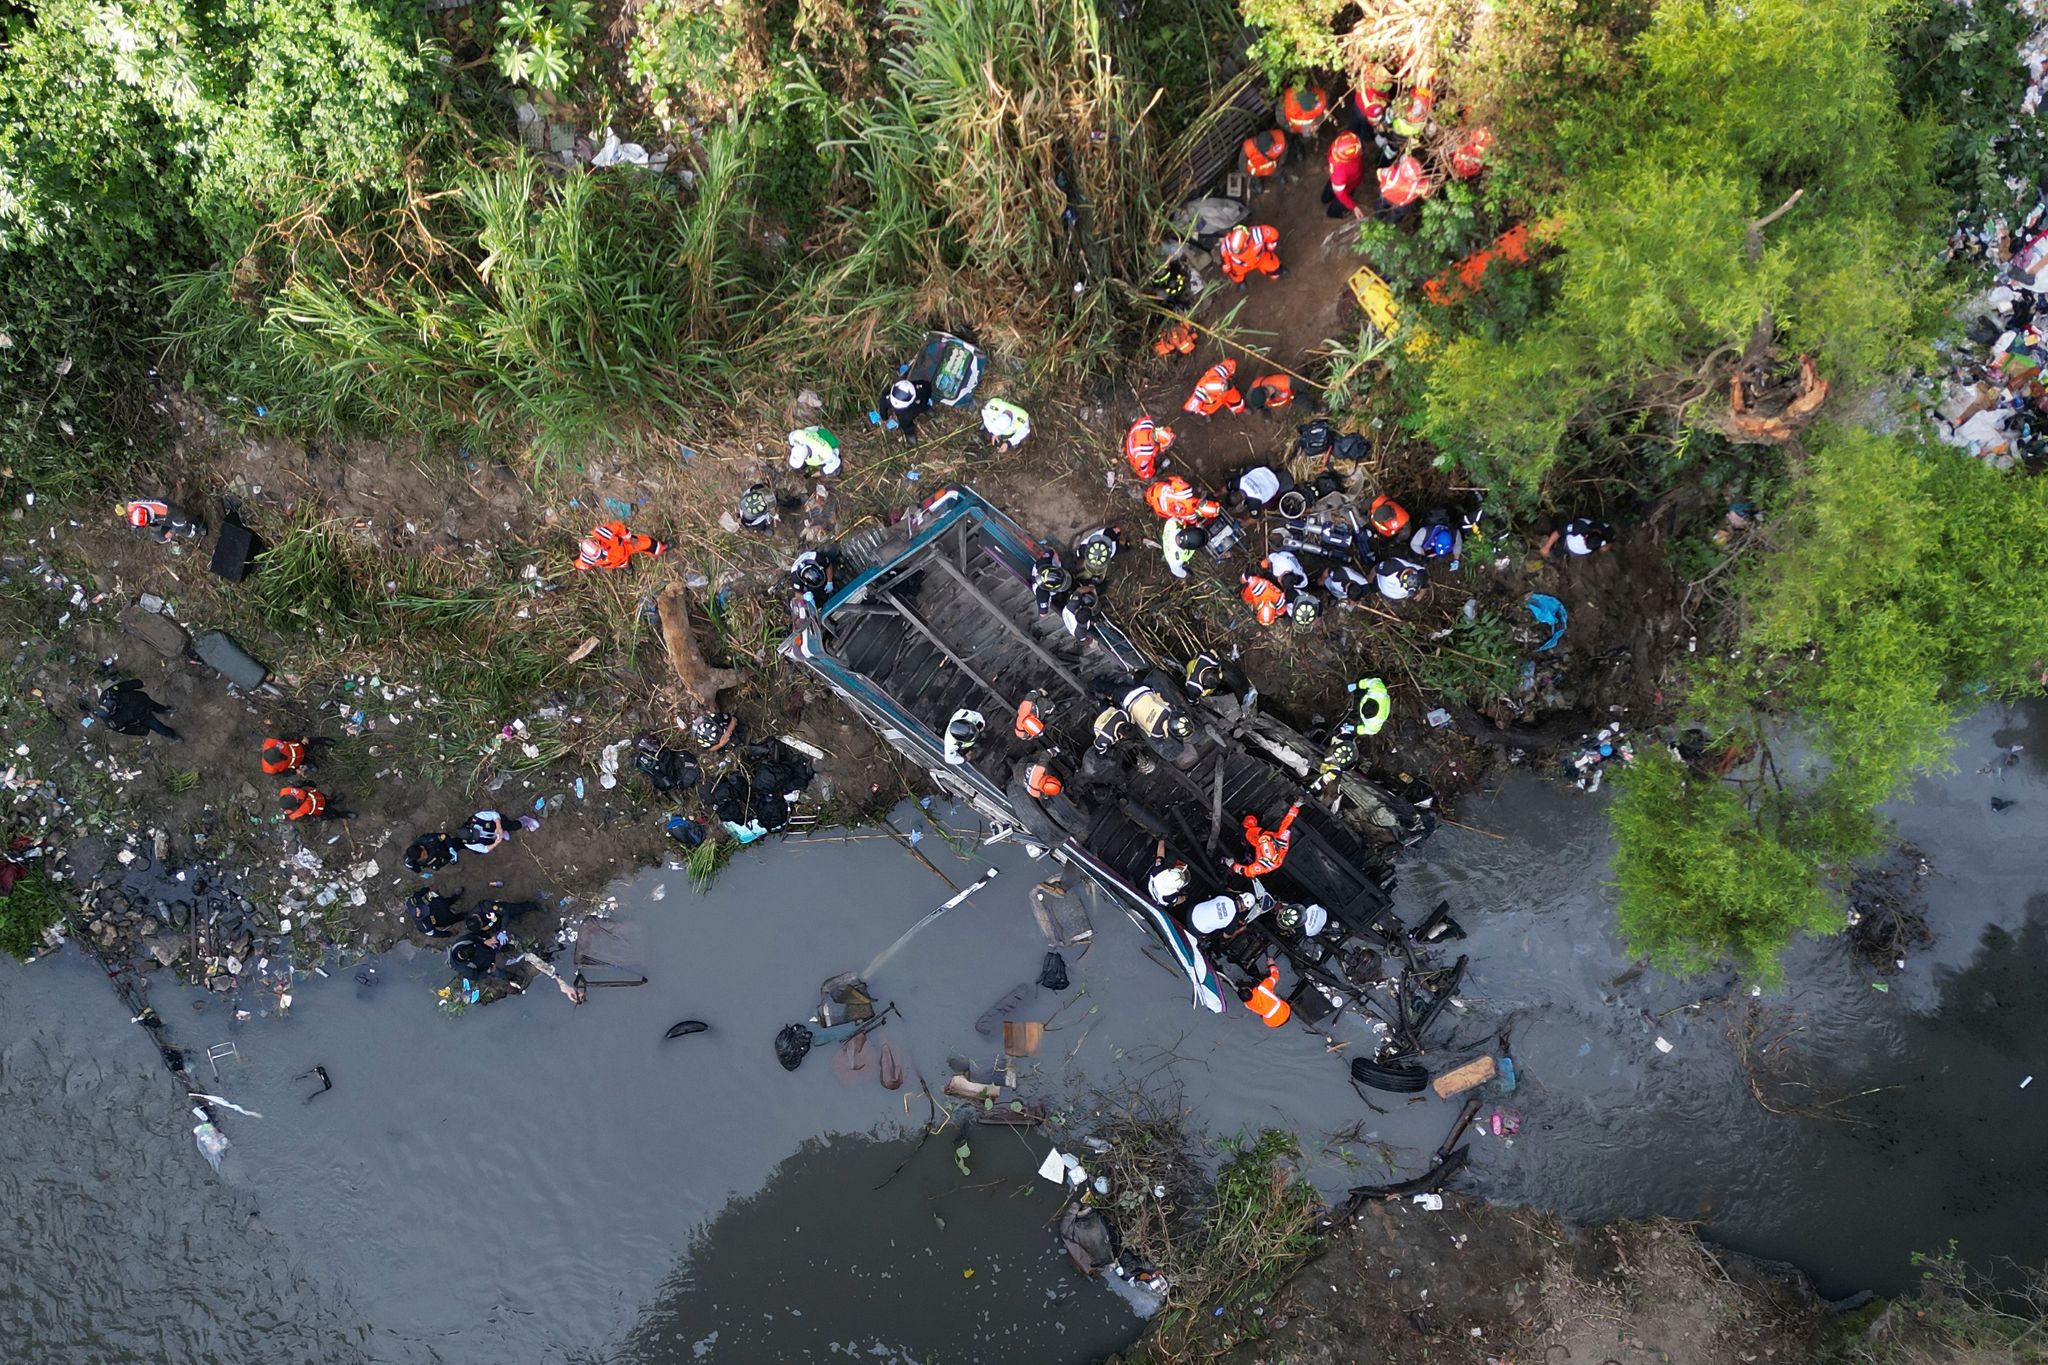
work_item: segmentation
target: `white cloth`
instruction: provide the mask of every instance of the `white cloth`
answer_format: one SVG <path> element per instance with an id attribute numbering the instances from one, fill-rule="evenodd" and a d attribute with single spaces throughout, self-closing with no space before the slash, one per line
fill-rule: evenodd
<path id="1" fill-rule="evenodd" d="M 1262 507 L 1275 499 L 1281 491 L 1281 480 L 1277 473 L 1269 467 L 1261 465 L 1246 470 L 1237 477 L 1236 485 L 1240 493 L 1250 502 Z"/>
<path id="2" fill-rule="evenodd" d="M 1149 876 L 1147 884 L 1148 895 L 1158 904 L 1165 905 L 1185 890 L 1189 881 L 1188 869 L 1182 864 L 1170 864 Z"/>
<path id="3" fill-rule="evenodd" d="M 1329 922 L 1329 915 L 1326 909 L 1318 903 L 1312 903 L 1303 908 L 1301 925 L 1303 934 L 1312 937 L 1320 934 Z"/>
<path id="4" fill-rule="evenodd" d="M 1299 558 L 1291 552 L 1284 550 L 1274 550 L 1267 556 L 1270 575 L 1276 583 L 1291 592 L 1306 585 L 1310 580 Z"/>
<path id="5" fill-rule="evenodd" d="M 1189 923 L 1196 934 L 1209 934 L 1219 932 L 1229 927 L 1236 916 L 1237 904 L 1234 898 L 1227 895 L 1219 895 L 1197 903 L 1189 912 Z"/>

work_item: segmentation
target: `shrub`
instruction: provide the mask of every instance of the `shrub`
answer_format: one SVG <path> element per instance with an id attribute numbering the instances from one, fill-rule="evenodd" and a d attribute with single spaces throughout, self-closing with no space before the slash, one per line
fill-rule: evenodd
<path id="1" fill-rule="evenodd" d="M 1840 920 L 1821 884 L 1816 863 L 1758 827 L 1743 799 L 1719 782 L 1695 777 L 1659 746 L 1646 746 L 1623 776 L 1610 816 L 1617 847 L 1614 863 L 1620 929 L 1632 952 L 1646 954 L 1658 969 L 1688 975 L 1730 960 L 1746 973 L 1770 982 L 1780 977 L 1779 954 L 1796 933 L 1821 933 L 1839 926 Z"/>
<path id="2" fill-rule="evenodd" d="M 0 897 L 0 949 L 19 960 L 25 960 L 42 945 L 44 932 L 61 919 L 62 909 L 56 886 L 40 869 L 31 868 L 20 876 L 9 893 Z"/>

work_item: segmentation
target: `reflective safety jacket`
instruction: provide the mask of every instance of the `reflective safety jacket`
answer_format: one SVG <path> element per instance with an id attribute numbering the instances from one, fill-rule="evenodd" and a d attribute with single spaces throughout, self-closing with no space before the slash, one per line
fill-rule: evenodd
<path id="1" fill-rule="evenodd" d="M 1259 626 L 1270 627 L 1287 614 L 1287 596 L 1277 583 L 1263 575 L 1249 574 L 1244 578 L 1241 590 L 1241 600 L 1253 607 Z"/>
<path id="2" fill-rule="evenodd" d="M 791 431 L 788 435 L 789 454 L 788 461 L 790 469 L 821 478 L 836 476 L 842 467 L 839 438 L 821 425 Z"/>
<path id="3" fill-rule="evenodd" d="M 261 770 L 267 775 L 281 775 L 292 771 L 301 766 L 305 759 L 306 747 L 302 741 L 290 741 L 274 738 L 266 738 L 262 745 Z"/>
<path id="4" fill-rule="evenodd" d="M 1158 457 L 1172 445 L 1176 435 L 1170 427 L 1162 426 L 1149 416 L 1142 416 L 1131 424 L 1124 440 L 1124 456 L 1135 476 L 1148 481 L 1156 477 Z"/>
<path id="5" fill-rule="evenodd" d="M 1274 128 L 1243 140 L 1242 151 L 1245 171 L 1254 178 L 1269 178 L 1278 172 L 1286 156 L 1286 134 L 1282 129 Z"/>
<path id="6" fill-rule="evenodd" d="M 633 556 L 641 553 L 658 556 L 666 552 L 666 545 L 647 536 L 633 533 L 621 520 L 602 524 L 580 542 L 576 567 L 579 571 L 593 569 L 614 570 L 624 567 Z"/>
<path id="7" fill-rule="evenodd" d="M 327 798 L 315 788 L 288 786 L 279 790 L 280 803 L 285 809 L 286 820 L 293 821 L 316 817 L 324 813 L 327 807 Z"/>
<path id="8" fill-rule="evenodd" d="M 1248 273 L 1255 270 L 1266 275 L 1277 274 L 1282 265 L 1278 255 L 1279 237 L 1278 230 L 1270 225 L 1241 225 L 1231 228 L 1218 245 L 1218 260 L 1224 274 L 1234 283 L 1242 283 Z"/>
<path id="9" fill-rule="evenodd" d="M 1175 578 L 1184 579 L 1188 577 L 1187 565 L 1193 557 L 1194 550 L 1182 544 L 1180 534 L 1184 523 L 1171 519 L 1162 522 L 1161 547 L 1166 566 Z"/>
<path id="10" fill-rule="evenodd" d="M 1425 196 L 1429 190 L 1426 174 L 1420 161 L 1412 154 L 1405 154 L 1391 166 L 1379 170 L 1377 174 L 1381 196 L 1389 205 L 1397 208 L 1405 206 Z"/>
<path id="11" fill-rule="evenodd" d="M 1028 437 L 1031 429 L 1028 413 L 1019 406 L 1000 399 L 989 399 L 981 409 L 981 421 L 984 429 L 993 440 L 1005 442 L 1014 450 Z"/>
<path id="12" fill-rule="evenodd" d="M 1158 690 L 1147 685 L 1138 685 L 1125 694 L 1119 703 L 1136 726 L 1147 736 L 1155 739 L 1164 738 L 1168 733 L 1168 725 L 1173 713 L 1171 703 Z"/>
<path id="13" fill-rule="evenodd" d="M 1329 108 L 1327 93 L 1319 86 L 1311 84 L 1306 86 L 1291 86 L 1284 91 L 1280 104 L 1281 121 L 1291 133 L 1297 136 L 1306 136 L 1315 133 L 1327 115 Z"/>
<path id="14" fill-rule="evenodd" d="M 1190 396 L 1183 405 L 1185 411 L 1201 416 L 1212 416 L 1226 409 L 1235 415 L 1245 412 L 1244 400 L 1234 384 L 1235 360 L 1224 360 L 1206 371 L 1196 384 Z"/>
<path id="15" fill-rule="evenodd" d="M 1291 1018 L 1291 1008 L 1276 992 L 1279 976 L 1277 963 L 1270 966 L 1266 977 L 1254 986 L 1246 1005 L 1269 1029 L 1284 1026 Z"/>
<path id="16" fill-rule="evenodd" d="M 1368 737 L 1378 734 L 1391 714 L 1391 699 L 1387 685 L 1379 677 L 1367 677 L 1350 684 L 1347 689 L 1357 697 L 1354 726 L 1359 735 Z"/>
<path id="17" fill-rule="evenodd" d="M 1191 355 L 1197 347 L 1198 336 L 1187 322 L 1179 322 L 1167 330 L 1152 346 L 1156 355 L 1163 357 L 1173 354 Z"/>
<path id="18" fill-rule="evenodd" d="M 1013 727 L 1013 735 L 1020 740 L 1030 741 L 1041 738 L 1045 732 L 1045 722 L 1039 706 L 1032 696 L 1027 696 L 1018 704 Z"/>
<path id="19" fill-rule="evenodd" d="M 1263 828 L 1255 815 L 1245 815 L 1242 822 L 1244 836 L 1252 851 L 1253 858 L 1245 863 L 1232 865 L 1232 871 L 1247 878 L 1257 878 L 1273 872 L 1283 865 L 1291 839 L 1291 826 L 1301 808 L 1298 802 L 1289 808 L 1279 825 L 1270 830 Z"/>
<path id="20" fill-rule="evenodd" d="M 1222 513 L 1221 503 L 1199 496 L 1186 479 L 1179 476 L 1170 476 L 1148 487 L 1146 495 L 1147 503 L 1158 516 L 1186 524 L 1213 519 Z"/>
<path id="21" fill-rule="evenodd" d="M 1262 377 L 1253 383 L 1247 397 L 1247 405 L 1269 412 L 1277 411 L 1289 405 L 1294 397 L 1290 378 L 1284 375 L 1276 374 Z"/>

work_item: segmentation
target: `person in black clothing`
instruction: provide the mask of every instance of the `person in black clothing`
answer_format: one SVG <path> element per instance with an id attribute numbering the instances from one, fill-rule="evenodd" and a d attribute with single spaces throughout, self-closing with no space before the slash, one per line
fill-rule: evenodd
<path id="1" fill-rule="evenodd" d="M 513 919 L 543 909 L 541 903 L 535 900 L 513 901 L 489 900 L 477 904 L 466 918 L 465 925 L 470 932 L 490 936 L 505 930 Z"/>
<path id="2" fill-rule="evenodd" d="M 450 969 L 461 973 L 473 982 L 489 975 L 501 975 L 496 966 L 500 948 L 510 941 L 502 931 L 490 934 L 472 931 L 464 934 L 451 945 L 446 956 Z"/>
<path id="3" fill-rule="evenodd" d="M 421 836 L 409 846 L 404 856 L 405 867 L 410 871 L 420 875 L 454 864 L 460 858 L 461 848 L 456 839 L 445 832 L 431 832 Z"/>
<path id="4" fill-rule="evenodd" d="M 430 939 L 450 937 L 463 924 L 465 916 L 456 904 L 463 893 L 459 888 L 451 897 L 421 886 L 407 897 L 406 905 L 416 929 Z"/>
<path id="5" fill-rule="evenodd" d="M 104 689 L 92 714 L 116 733 L 135 737 L 152 732 L 180 742 L 183 737 L 156 718 L 160 714 L 171 714 L 173 710 L 149 696 L 140 680 L 129 677 Z"/>
<path id="6" fill-rule="evenodd" d="M 915 442 L 917 421 L 931 409 L 933 398 L 932 387 L 928 382 L 901 377 L 892 383 L 882 396 L 879 408 L 884 427 L 896 427 L 907 440 Z"/>

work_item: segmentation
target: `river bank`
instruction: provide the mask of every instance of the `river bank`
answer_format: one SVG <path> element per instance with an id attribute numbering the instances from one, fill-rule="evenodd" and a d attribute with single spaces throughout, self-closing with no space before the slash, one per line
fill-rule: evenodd
<path id="1" fill-rule="evenodd" d="M 901 1359 L 1091 1360 L 1127 1344 L 1141 1326 L 1121 1302 L 1062 1268 L 1051 1224 L 1059 1193 L 1032 1173 L 1045 1151 L 1086 1131 L 1086 1098 L 1146 1084 L 1186 1112 L 1206 1164 L 1224 1158 L 1223 1139 L 1276 1126 L 1301 1135 L 1300 1176 L 1333 1203 L 1351 1186 L 1413 1175 L 1444 1136 L 1456 1101 L 1361 1104 L 1336 1057 L 1302 1032 L 1187 1011 L 1185 988 L 1122 915 L 1098 915 L 1096 947 L 1071 961 L 1073 987 L 1035 1007 L 1050 1029 L 1019 1083 L 1050 1115 L 1039 1131 L 951 1129 L 873 1200 L 866 1194 L 908 1156 L 928 1113 L 917 1091 L 838 1082 L 822 1056 L 787 1076 L 772 1061 L 773 1031 L 811 1006 L 817 981 L 865 962 L 950 890 L 890 840 L 819 834 L 746 852 L 700 897 L 677 870 L 615 886 L 619 961 L 654 978 L 571 1011 L 552 991 L 447 1021 L 431 1003 L 437 958 L 405 948 L 302 982 L 303 1004 L 284 1019 L 236 1021 L 224 1006 L 160 980 L 151 997 L 206 1087 L 266 1116 L 223 1115 L 233 1145 L 214 1179 L 192 1154 L 182 1093 L 90 965 L 66 953 L 0 978 L 10 1172 L 9 1339 L 38 1343 L 52 1359 L 162 1359 L 158 1330 L 190 1331 L 170 1353 L 240 1360 L 232 1325 L 249 1284 L 306 1285 L 267 1337 L 314 1361 L 540 1358 L 647 1361 L 829 1358 L 833 1342 L 881 1345 Z M 1838 939 L 1801 949 L 1782 995 L 1685 1008 L 1713 988 L 1633 970 L 1604 908 L 1607 843 L 1598 798 L 1555 797 L 1524 776 L 1467 811 L 1486 833 L 1451 828 L 1402 861 L 1402 915 L 1450 894 L 1470 931 L 1474 970 L 1451 1041 L 1489 1039 L 1513 1019 L 1521 1088 L 1487 1103 L 1523 1116 L 1513 1143 L 1475 1134 L 1468 1190 L 1589 1223 L 1659 1214 L 1688 1220 L 1719 1245 L 1807 1268 L 1828 1297 L 1913 1286 L 1912 1254 L 1956 1240 L 1966 1260 L 2033 1256 L 2042 1209 L 2029 1042 L 2044 1011 L 2039 886 L 2008 854 L 2048 820 L 2048 775 L 2033 757 L 1994 776 L 1965 768 L 1897 810 L 1904 833 L 1938 852 L 1927 903 L 1942 936 L 1878 993 Z M 1001 867 L 990 889 L 912 938 L 874 983 L 903 1013 L 883 1030 L 914 1078 L 996 1050 L 973 1021 L 1014 982 L 1032 979 L 1045 948 L 1025 901 L 1039 866 L 1001 845 L 963 858 L 933 827 L 946 810 L 895 812 L 954 881 Z M 1736 1041 L 1757 1008 L 1798 1032 L 1769 1058 L 1768 1110 L 1749 1091 Z M 1966 759 L 2027 741 L 2045 721 L 2037 708 L 1980 715 L 1957 736 Z M 213 1281 L 160 1327 L 166 1245 Z M 1874 1090 L 1821 1119 L 1789 1107 Z M 688 1016 L 710 1023 L 708 1034 L 667 1041 L 666 1026 Z M 220 1040 L 238 1044 L 216 1079 L 202 1054 Z M 313 1064 L 336 1086 L 307 1103 Z M 971 1144 L 965 1176 L 954 1165 L 955 1133 Z M 105 1181 L 63 1177 L 88 1159 Z M 1988 793 L 2018 802 L 1993 820 Z"/>

